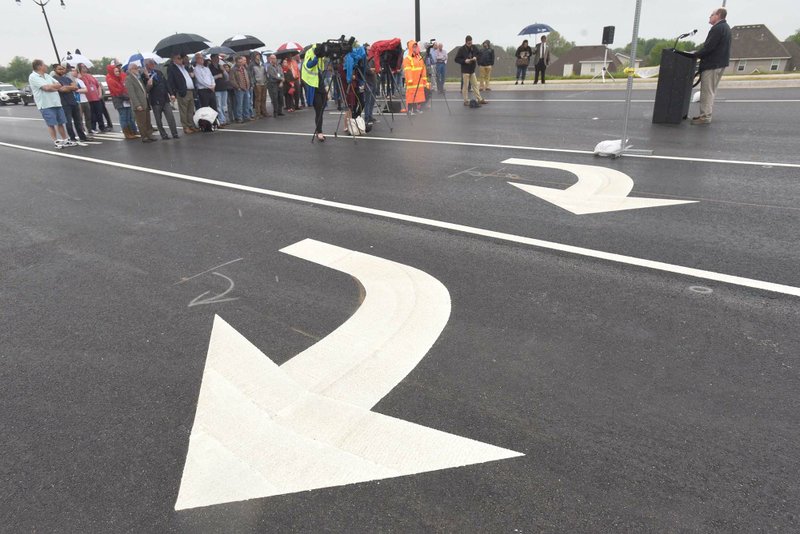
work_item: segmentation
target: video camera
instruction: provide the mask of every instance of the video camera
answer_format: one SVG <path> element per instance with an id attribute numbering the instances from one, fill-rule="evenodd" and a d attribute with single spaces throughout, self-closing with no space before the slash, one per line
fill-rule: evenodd
<path id="1" fill-rule="evenodd" d="M 428 42 L 426 42 L 423 44 L 425 48 L 426 52 L 427 52 L 436 45 L 437 42 L 435 38 L 431 38 Z"/>
<path id="2" fill-rule="evenodd" d="M 318 57 L 325 57 L 335 61 L 339 60 L 353 50 L 353 46 L 356 38 L 352 36 L 346 41 L 344 34 L 338 39 L 330 39 L 317 45 L 313 53 Z"/>

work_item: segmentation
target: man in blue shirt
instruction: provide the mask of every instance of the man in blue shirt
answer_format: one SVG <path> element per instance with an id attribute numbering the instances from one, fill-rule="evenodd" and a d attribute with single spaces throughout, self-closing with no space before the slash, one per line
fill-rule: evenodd
<path id="1" fill-rule="evenodd" d="M 56 149 L 78 145 L 69 139 L 65 128 L 66 118 L 61 103 L 59 92 L 62 85 L 46 72 L 46 66 L 43 60 L 37 59 L 32 62 L 32 72 L 29 77 L 28 82 L 37 107 L 40 111 L 47 125 L 52 140 Z M 56 128 L 58 132 L 59 138 L 56 133 Z"/>

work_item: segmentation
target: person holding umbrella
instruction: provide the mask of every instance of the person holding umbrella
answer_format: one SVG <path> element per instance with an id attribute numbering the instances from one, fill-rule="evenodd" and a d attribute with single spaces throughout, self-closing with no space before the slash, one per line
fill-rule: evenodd
<path id="1" fill-rule="evenodd" d="M 550 62 L 550 50 L 547 44 L 547 37 L 543 35 L 540 43 L 536 45 L 534 56 L 535 75 L 534 84 L 537 84 L 540 76 L 541 76 L 541 83 L 545 84 L 545 71 Z"/>
<path id="2" fill-rule="evenodd" d="M 227 76 L 221 63 L 219 54 L 211 54 L 209 67 L 215 83 L 215 88 L 216 108 L 218 115 L 219 127 L 224 128 L 229 119 L 228 114 L 228 94 L 229 84 Z"/>
<path id="3" fill-rule="evenodd" d="M 163 125 L 163 118 L 166 118 L 173 139 L 179 138 L 177 127 L 171 105 L 171 101 L 176 98 L 168 93 L 167 81 L 164 75 L 159 69 L 155 60 L 151 59 L 145 59 L 145 71 L 142 77 L 147 89 L 150 104 L 156 121 L 156 125 L 163 140 L 170 139 Z"/>
<path id="4" fill-rule="evenodd" d="M 193 118 L 195 110 L 194 99 L 194 81 L 187 70 L 183 63 L 182 53 L 174 53 L 171 58 L 171 63 L 167 69 L 167 81 L 168 91 L 173 99 L 177 99 L 181 123 L 185 134 L 192 134 L 199 130 L 194 129 Z"/>

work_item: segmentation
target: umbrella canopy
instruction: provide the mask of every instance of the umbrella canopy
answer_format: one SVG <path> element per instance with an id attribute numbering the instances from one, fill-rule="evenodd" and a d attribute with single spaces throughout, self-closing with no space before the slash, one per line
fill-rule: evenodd
<path id="1" fill-rule="evenodd" d="M 86 57 L 77 52 L 73 54 L 68 51 L 65 57 L 61 61 L 62 63 L 73 66 L 76 66 L 80 63 L 84 64 L 88 68 L 92 68 L 93 64 L 90 59 Z"/>
<path id="2" fill-rule="evenodd" d="M 221 54 L 226 55 L 233 55 L 236 51 L 226 46 L 214 46 L 203 51 L 203 55 Z"/>
<path id="3" fill-rule="evenodd" d="M 284 53 L 288 52 L 293 53 L 298 53 L 303 51 L 303 46 L 296 42 L 290 42 L 292 41 L 281 44 L 277 49 L 275 53 Z"/>
<path id="4" fill-rule="evenodd" d="M 236 51 L 241 51 L 259 48 L 265 46 L 263 42 L 254 36 L 248 35 L 237 34 L 225 40 L 222 45 L 230 48 Z"/>
<path id="5" fill-rule="evenodd" d="M 155 53 L 151 53 L 138 53 L 131 56 L 128 60 L 123 67 L 123 70 L 127 70 L 128 66 L 132 63 L 136 63 L 143 68 L 145 60 L 150 59 L 154 60 L 157 63 L 162 63 L 166 60 Z"/>
<path id="6" fill-rule="evenodd" d="M 208 48 L 210 44 L 207 39 L 196 34 L 186 33 L 177 33 L 163 39 L 154 47 L 153 52 L 162 57 L 168 58 L 175 54 L 191 54 Z"/>
<path id="7" fill-rule="evenodd" d="M 518 35 L 528 35 L 546 33 L 553 32 L 554 30 L 552 27 L 546 24 L 539 23 L 535 23 L 525 27 Z"/>

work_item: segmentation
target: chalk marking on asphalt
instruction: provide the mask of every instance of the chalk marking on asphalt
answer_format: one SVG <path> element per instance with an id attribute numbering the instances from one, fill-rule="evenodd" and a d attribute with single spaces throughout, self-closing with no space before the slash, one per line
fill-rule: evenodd
<path id="1" fill-rule="evenodd" d="M 234 289 L 235 285 L 232 279 L 224 275 L 214 271 L 212 274 L 225 279 L 229 283 L 229 287 L 223 292 L 204 299 L 205 295 L 210 294 L 210 291 L 206 291 L 192 300 L 187 307 L 192 307 L 202 305 L 214 304 L 219 303 L 238 300 L 238 297 L 233 297 L 223 298 Z"/>
<path id="2" fill-rule="evenodd" d="M 180 281 L 176 282 L 176 283 L 172 285 L 178 285 L 207 273 L 211 272 L 224 266 L 243 260 L 243 258 L 239 258 L 224 263 L 216 266 L 194 275 L 187 278 L 182 277 Z"/>
<path id="3" fill-rule="evenodd" d="M 333 332 L 279 367 L 219 316 L 215 316 L 182 478 L 176 505 L 177 510 L 408 475 L 523 456 L 517 452 L 437 430 L 371 411 L 375 404 L 399 384 L 429 351 L 450 319 L 451 303 L 449 292 L 439 279 L 410 266 L 307 238 L 284 248 L 280 252 L 351 275 L 365 288 L 366 297 L 356 312 Z"/>
<path id="4" fill-rule="evenodd" d="M 384 141 L 452 146 L 492 148 L 528 151 L 560 153 L 584 155 L 594 155 L 594 152 L 589 150 L 553 148 L 496 144 L 450 141 L 398 138 L 391 138 L 372 136 L 359 136 L 358 141 Z M 708 163 L 730 164 L 762 167 L 766 166 L 786 168 L 800 168 L 800 163 L 783 163 L 701 158 L 634 154 L 626 154 L 624 158 L 652 159 Z M 283 132 L 236 129 L 219 130 L 225 133 L 237 133 L 293 136 L 310 137 L 308 133 L 292 132 Z M 349 134 L 346 138 L 350 140 Z"/>
<path id="5" fill-rule="evenodd" d="M 188 175 L 111 161 L 16 145 L 0 142 L 1 146 L 48 155 L 169 177 L 187 181 L 285 199 L 401 221 L 509 242 L 528 245 L 537 248 L 561 252 L 659 271 L 735 285 L 777 293 L 800 297 L 800 287 L 792 286 L 677 265 L 548 241 L 453 223 L 321 199 Z"/>

